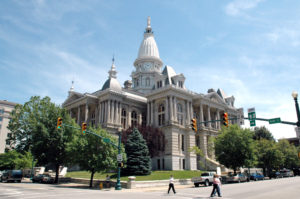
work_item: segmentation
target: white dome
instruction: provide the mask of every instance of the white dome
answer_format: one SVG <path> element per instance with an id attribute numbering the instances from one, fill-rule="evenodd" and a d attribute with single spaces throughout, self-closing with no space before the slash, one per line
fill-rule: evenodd
<path id="1" fill-rule="evenodd" d="M 155 57 L 159 59 L 160 59 L 159 54 L 158 48 L 153 35 L 152 33 L 145 33 L 144 35 L 144 39 L 141 44 L 139 50 L 138 57 L 137 59 L 148 57 Z"/>

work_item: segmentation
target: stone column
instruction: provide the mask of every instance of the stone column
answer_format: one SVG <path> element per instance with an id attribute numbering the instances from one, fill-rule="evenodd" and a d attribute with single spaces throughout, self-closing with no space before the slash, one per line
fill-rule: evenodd
<path id="1" fill-rule="evenodd" d="M 79 104 L 78 111 L 77 120 L 77 124 L 81 126 L 81 125 L 80 122 L 81 124 L 80 118 L 81 120 L 80 115 L 81 113 L 80 106 Z"/>
<path id="2" fill-rule="evenodd" d="M 150 125 L 150 113 L 151 109 L 150 108 L 150 102 L 147 102 L 147 125 Z"/>
<path id="3" fill-rule="evenodd" d="M 168 101 L 168 97 L 166 97 L 165 104 L 165 123 L 168 124 L 169 122 L 169 112 Z"/>
<path id="4" fill-rule="evenodd" d="M 174 120 L 177 121 L 177 99 L 178 98 L 174 97 Z"/>
<path id="5" fill-rule="evenodd" d="M 128 122 L 127 123 L 128 127 L 131 126 L 132 126 L 131 121 L 131 113 L 132 111 L 130 106 L 128 109 L 128 115 L 127 119 L 128 117 Z"/>
<path id="6" fill-rule="evenodd" d="M 203 133 L 200 137 L 200 147 L 204 154 L 204 157 L 208 157 L 207 148 L 207 137 L 206 133 Z"/>
<path id="7" fill-rule="evenodd" d="M 217 109 L 217 120 L 221 120 L 220 119 L 220 111 L 221 110 Z M 219 121 L 217 123 L 217 129 L 220 129 L 221 127 L 221 122 Z"/>
<path id="8" fill-rule="evenodd" d="M 115 123 L 115 100 L 110 101 L 112 102 L 111 111 L 111 122 L 114 123 Z"/>
<path id="9" fill-rule="evenodd" d="M 111 100 L 108 100 L 107 103 L 107 123 L 110 123 L 111 121 Z"/>
<path id="10" fill-rule="evenodd" d="M 207 111 L 208 117 L 208 121 L 211 121 L 210 106 L 208 104 Z M 208 122 L 208 127 L 211 128 L 211 122 Z"/>
<path id="11" fill-rule="evenodd" d="M 150 124 L 153 125 L 154 124 L 153 120 L 154 118 L 154 114 L 153 116 L 154 110 L 153 111 L 154 107 L 153 109 L 154 104 L 152 100 L 150 103 L 151 103 L 150 108 L 151 109 L 150 114 L 150 118 L 151 118 L 150 120 Z"/>
<path id="12" fill-rule="evenodd" d="M 200 102 L 200 111 L 199 109 L 200 117 L 199 115 L 200 119 L 200 122 L 204 122 L 203 110 L 203 106 Z M 204 127 L 204 123 L 201 123 L 200 126 L 203 127 Z"/>
<path id="13" fill-rule="evenodd" d="M 190 115 L 189 102 L 187 101 L 185 101 L 186 111 L 186 116 L 187 124 L 192 123 L 190 122 L 191 120 Z"/>
<path id="14" fill-rule="evenodd" d="M 169 97 L 170 107 L 170 119 L 172 122 L 174 117 L 173 116 L 173 97 L 171 96 Z"/>
<path id="15" fill-rule="evenodd" d="M 88 105 L 86 102 L 85 111 L 85 120 L 84 120 L 86 124 L 88 121 L 88 116 L 89 112 Z"/>
<path id="16" fill-rule="evenodd" d="M 191 101 L 189 102 L 190 106 L 190 117 L 193 118 L 194 116 L 193 106 Z"/>
<path id="17" fill-rule="evenodd" d="M 104 112 L 103 113 L 104 123 L 107 123 L 108 121 L 108 103 L 107 99 L 104 103 Z"/>

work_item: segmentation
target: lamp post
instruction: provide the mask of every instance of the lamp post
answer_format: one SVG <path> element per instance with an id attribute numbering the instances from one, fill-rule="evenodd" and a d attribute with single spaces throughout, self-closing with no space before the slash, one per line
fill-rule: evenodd
<path id="1" fill-rule="evenodd" d="M 117 182 L 115 188 L 115 190 L 120 190 L 122 189 L 120 181 L 120 169 L 121 169 L 118 161 L 117 179 Z M 122 154 L 121 153 L 121 133 L 122 129 L 120 128 L 118 128 L 118 133 L 119 137 L 118 144 L 118 155 Z"/>
<path id="2" fill-rule="evenodd" d="M 295 90 L 292 94 L 293 99 L 294 97 L 296 109 L 297 114 L 297 118 L 298 120 L 296 124 L 297 124 L 297 127 L 300 127 L 300 115 L 298 101 L 297 100 L 298 94 Z"/>

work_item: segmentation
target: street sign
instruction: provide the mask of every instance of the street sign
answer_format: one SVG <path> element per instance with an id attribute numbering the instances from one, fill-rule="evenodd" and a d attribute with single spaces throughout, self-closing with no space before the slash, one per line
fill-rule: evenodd
<path id="1" fill-rule="evenodd" d="M 108 138 L 103 138 L 103 140 L 105 143 L 109 143 L 110 141 L 110 139 Z"/>
<path id="2" fill-rule="evenodd" d="M 256 116 L 256 113 L 255 112 L 252 112 L 248 113 L 248 116 L 249 120 L 255 120 Z"/>
<path id="3" fill-rule="evenodd" d="M 248 109 L 248 113 L 255 112 L 255 108 L 253 107 L 254 108 L 250 108 Z"/>
<path id="4" fill-rule="evenodd" d="M 243 108 L 239 108 L 238 111 L 238 124 L 243 125 L 244 125 L 244 112 Z"/>
<path id="5" fill-rule="evenodd" d="M 122 155 L 123 154 L 118 154 L 117 157 L 117 161 L 120 162 L 123 160 Z"/>
<path id="6" fill-rule="evenodd" d="M 281 123 L 281 119 L 279 118 L 272 118 L 274 119 L 269 119 L 269 124 Z"/>
<path id="7" fill-rule="evenodd" d="M 256 126 L 256 124 L 255 120 L 250 120 L 250 124 L 251 128 L 252 126 Z"/>

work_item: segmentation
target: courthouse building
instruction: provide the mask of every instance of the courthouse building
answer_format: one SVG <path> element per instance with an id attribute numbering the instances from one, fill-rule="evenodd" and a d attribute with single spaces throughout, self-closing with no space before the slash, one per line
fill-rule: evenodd
<path id="1" fill-rule="evenodd" d="M 204 152 L 205 159 L 202 158 L 208 169 L 215 169 L 219 164 L 215 160 L 214 155 L 208 152 L 208 142 L 210 137 L 217 136 L 221 127 L 221 122 L 199 123 L 205 121 L 220 120 L 223 113 L 227 112 L 230 118 L 241 116 L 240 110 L 234 107 L 235 98 L 233 96 L 227 97 L 221 89 L 208 89 L 208 93 L 204 94 L 192 92 L 185 87 L 185 76 L 181 73 L 177 74 L 171 66 L 165 65 L 160 58 L 158 48 L 152 30 L 149 16 L 144 34 L 144 37 L 139 49 L 137 57 L 133 64 L 135 69 L 131 76 L 132 79 L 124 82 L 123 88 L 117 79 L 117 69 L 113 60 L 112 65 L 108 73 L 108 78 L 100 89 L 92 93 L 81 93 L 74 91 L 73 84 L 69 92 L 69 96 L 62 105 L 66 108 L 79 125 L 83 122 L 96 126 L 100 125 L 113 134 L 117 133 L 118 128 L 126 129 L 132 126 L 141 125 L 147 125 L 160 128 L 164 134 L 167 141 L 164 153 L 152 158 L 152 166 L 153 170 L 193 170 L 200 169 L 201 164 L 197 163 L 201 159 L 188 149 L 196 145 Z M 198 126 L 198 131 L 195 133 L 191 128 L 191 118 L 197 118 Z M 238 120 L 230 120 L 230 123 L 238 123 Z"/>

